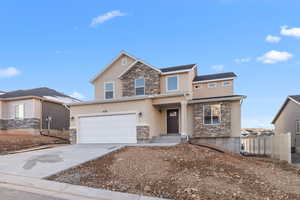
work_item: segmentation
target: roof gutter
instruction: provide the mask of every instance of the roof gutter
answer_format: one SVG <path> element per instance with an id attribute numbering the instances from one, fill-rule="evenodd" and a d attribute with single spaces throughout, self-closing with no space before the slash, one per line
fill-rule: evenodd
<path id="1" fill-rule="evenodd" d="M 193 84 L 200 83 L 205 83 L 219 81 L 233 80 L 237 78 L 235 77 L 231 77 L 229 78 L 215 79 L 206 80 L 200 81 L 193 81 Z"/>
<path id="2" fill-rule="evenodd" d="M 148 95 L 129 97 L 125 97 L 116 99 L 104 100 L 96 100 L 84 102 L 74 103 L 67 104 L 67 106 L 73 106 L 90 105 L 94 104 L 109 103 L 114 103 L 130 101 L 142 100 L 149 99 L 163 98 L 174 97 L 183 96 L 187 95 L 187 92 L 182 92 L 178 93 L 170 94 L 152 95 Z"/>
<path id="3" fill-rule="evenodd" d="M 239 101 L 244 99 L 248 97 L 245 96 L 238 96 L 234 97 L 221 97 L 219 98 L 205 99 L 190 100 L 189 99 L 188 104 L 203 103 L 212 102 L 227 101 L 235 101 L 239 100 Z"/>

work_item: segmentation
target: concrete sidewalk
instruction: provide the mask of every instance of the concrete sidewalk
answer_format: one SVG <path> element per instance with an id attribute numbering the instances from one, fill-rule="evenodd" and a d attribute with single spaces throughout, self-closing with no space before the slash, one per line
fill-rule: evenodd
<path id="1" fill-rule="evenodd" d="M 64 200 L 59 198 L 46 196 L 38 194 L 16 190 L 7 188 L 1 188 L 0 186 L 0 189 L 1 199 L 6 200 Z"/>
<path id="2" fill-rule="evenodd" d="M 0 173 L 0 188 L 6 188 L 20 194 L 24 193 L 27 195 L 32 195 L 37 194 L 40 196 L 44 196 L 51 200 L 105 200 L 163 200 L 163 199 L 131 194 L 116 192 L 109 191 L 107 190 L 97 189 L 81 186 L 72 185 L 64 183 L 60 183 L 41 179 L 37 178 L 32 178 L 23 176 L 15 175 Z"/>

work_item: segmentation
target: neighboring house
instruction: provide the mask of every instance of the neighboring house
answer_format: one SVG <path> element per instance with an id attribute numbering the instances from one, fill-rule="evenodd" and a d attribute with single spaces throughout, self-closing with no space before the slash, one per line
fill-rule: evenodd
<path id="1" fill-rule="evenodd" d="M 277 135 L 282 134 L 291 133 L 291 137 L 292 139 L 291 143 L 293 152 L 297 151 L 297 153 L 300 153 L 300 95 L 291 95 L 293 96 L 288 96 L 287 98 L 272 122 L 273 125 L 274 123 L 275 129 L 275 134 Z"/>
<path id="2" fill-rule="evenodd" d="M 274 135 L 274 131 L 269 129 L 255 128 L 243 128 L 241 131 L 241 135 L 245 137 L 252 136 L 270 136 Z"/>
<path id="3" fill-rule="evenodd" d="M 69 128 L 69 110 L 66 106 L 65 103 L 79 102 L 78 100 L 58 92 L 52 89 L 47 88 L 39 88 L 27 90 L 19 90 L 10 92 L 0 95 L 0 133 L 19 133 L 40 134 L 40 130 L 63 130 Z"/>
<path id="4" fill-rule="evenodd" d="M 71 128 L 74 133 L 72 141 L 76 143 L 132 143 L 148 141 L 155 137 L 171 134 L 181 135 L 199 139 L 212 139 L 213 142 L 220 142 L 225 145 L 235 145 L 239 150 L 240 140 L 241 118 L 241 103 L 244 96 L 234 94 L 234 80 L 236 76 L 233 72 L 199 76 L 197 74 L 197 65 L 193 64 L 170 67 L 159 69 L 125 52 L 121 52 L 118 56 L 90 81 L 95 86 L 95 99 L 91 101 L 69 104 L 71 113 Z"/>

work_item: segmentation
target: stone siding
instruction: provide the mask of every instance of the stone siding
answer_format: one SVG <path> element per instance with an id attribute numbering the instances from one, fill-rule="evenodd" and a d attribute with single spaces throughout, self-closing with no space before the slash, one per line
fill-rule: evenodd
<path id="1" fill-rule="evenodd" d="M 40 129 L 40 119 L 36 118 L 26 118 L 22 120 L 13 119 L 3 120 L 1 120 L 0 125 L 1 130 L 21 129 Z"/>
<path id="2" fill-rule="evenodd" d="M 122 94 L 124 97 L 131 96 L 135 96 L 135 79 L 140 78 L 144 78 L 145 80 L 145 95 L 149 95 L 160 94 L 160 73 L 153 69 L 139 62 L 136 64 L 130 69 L 120 78 L 122 83 Z"/>
<path id="3" fill-rule="evenodd" d="M 193 105 L 193 125 L 194 123 L 193 137 L 230 137 L 231 133 L 231 103 L 225 102 L 216 102 L 218 103 L 205 104 L 201 103 Z M 214 105 L 216 104 L 221 104 L 221 122 L 220 124 L 212 125 L 205 125 L 204 123 L 203 106 L 206 105 Z"/>
<path id="4" fill-rule="evenodd" d="M 0 119 L 0 130 L 5 130 L 5 120 Z"/>
<path id="5" fill-rule="evenodd" d="M 144 125 L 142 126 L 137 126 L 137 140 L 140 141 L 149 140 L 150 138 L 149 139 L 150 133 L 150 127 L 148 126 L 144 126 Z"/>
<path id="6" fill-rule="evenodd" d="M 70 129 L 69 132 L 69 138 L 70 144 L 76 144 L 77 142 L 77 133 L 76 129 Z"/>

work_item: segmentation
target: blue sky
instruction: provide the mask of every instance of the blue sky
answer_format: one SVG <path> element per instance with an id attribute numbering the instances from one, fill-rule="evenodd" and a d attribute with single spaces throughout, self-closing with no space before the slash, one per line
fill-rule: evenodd
<path id="1" fill-rule="evenodd" d="M 34 0 L 21 1 L 17 0 L 1 1 L 0 12 L 0 89 L 5 91 L 46 86 L 63 92 L 67 94 L 79 93 L 86 97 L 84 100 L 92 99 L 94 87 L 88 81 L 117 55 L 120 51 L 124 50 L 158 67 L 195 63 L 199 63 L 199 74 L 205 74 L 232 71 L 238 74 L 235 86 L 236 93 L 248 96 L 243 105 L 243 127 L 267 127 L 288 94 L 300 94 L 299 76 L 300 72 L 300 23 L 299 18 L 300 2 L 292 0 L 190 0 L 185 1 L 167 0 L 140 1 L 136 0 L 103 1 L 95 0 L 46 0 L 42 1 Z"/>

